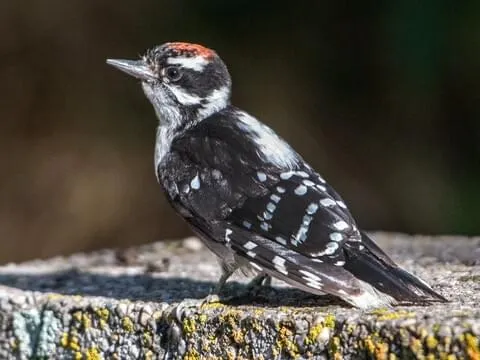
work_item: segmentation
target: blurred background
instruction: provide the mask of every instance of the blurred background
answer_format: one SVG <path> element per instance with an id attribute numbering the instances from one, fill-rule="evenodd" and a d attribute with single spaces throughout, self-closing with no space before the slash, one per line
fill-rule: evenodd
<path id="1" fill-rule="evenodd" d="M 120 247 L 189 235 L 189 230 L 168 206 L 153 173 L 153 142 L 157 120 L 137 81 L 105 65 L 105 58 L 136 58 L 149 47 L 168 41 L 193 41 L 216 49 L 230 68 L 234 85 L 234 103 L 261 118 L 291 143 L 341 193 L 364 229 L 436 234 L 445 233 L 480 234 L 480 2 L 391 0 L 386 2 L 363 1 L 347 5 L 342 2 L 324 1 L 279 2 L 204 0 L 155 0 L 131 2 L 87 0 L 51 0 L 34 2 L 0 1 L 0 263 L 106 247 Z"/>

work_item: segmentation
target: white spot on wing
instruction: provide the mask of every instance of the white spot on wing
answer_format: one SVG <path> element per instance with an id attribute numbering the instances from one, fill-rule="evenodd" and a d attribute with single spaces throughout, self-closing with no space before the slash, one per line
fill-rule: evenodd
<path id="1" fill-rule="evenodd" d="M 311 203 L 307 208 L 306 213 L 307 211 L 307 214 L 311 215 L 315 214 L 318 209 L 319 205 L 315 203 Z"/>
<path id="2" fill-rule="evenodd" d="M 251 250 L 257 247 L 257 244 L 251 241 L 249 241 L 247 242 L 242 246 L 248 250 Z"/>
<path id="3" fill-rule="evenodd" d="M 326 182 L 323 178 L 323 176 L 322 178 L 319 174 L 318 176 L 318 180 L 322 183 L 325 184 Z"/>
<path id="4" fill-rule="evenodd" d="M 299 185 L 294 191 L 295 194 L 299 196 L 305 195 L 307 192 L 307 187 L 304 185 Z"/>
<path id="5" fill-rule="evenodd" d="M 263 269 L 262 267 L 255 263 L 251 261 L 250 260 L 250 265 L 255 269 L 258 271 L 262 271 Z"/>
<path id="6" fill-rule="evenodd" d="M 225 242 L 229 243 L 231 241 L 230 236 L 233 232 L 232 230 L 227 228 L 225 232 Z"/>
<path id="7" fill-rule="evenodd" d="M 273 263 L 276 270 L 285 275 L 288 275 L 288 271 L 286 269 L 285 264 L 286 260 L 283 258 L 279 256 L 274 256 L 273 260 L 272 258 L 272 263 Z"/>
<path id="8" fill-rule="evenodd" d="M 245 228 L 250 229 L 252 225 L 251 223 L 247 221 L 243 221 L 243 223 L 242 223 Z"/>
<path id="9" fill-rule="evenodd" d="M 329 235 L 330 240 L 337 242 L 339 242 L 343 240 L 343 236 L 342 234 L 337 232 L 334 232 Z"/>
<path id="10" fill-rule="evenodd" d="M 345 221 L 341 220 L 342 221 L 339 221 L 333 224 L 333 225 L 336 229 L 341 231 L 346 229 L 350 227 L 349 226 Z"/>
<path id="11" fill-rule="evenodd" d="M 277 192 L 281 194 L 284 193 L 285 193 L 286 189 L 280 186 L 277 186 L 276 188 Z"/>
<path id="12" fill-rule="evenodd" d="M 270 198 L 273 202 L 278 203 L 281 199 L 281 197 L 275 194 L 272 194 L 270 197 Z"/>
<path id="13" fill-rule="evenodd" d="M 338 206 L 344 209 L 348 208 L 347 207 L 346 204 L 342 201 L 337 201 Z"/>
<path id="14" fill-rule="evenodd" d="M 287 171 L 289 172 L 284 172 L 280 174 L 280 178 L 283 180 L 287 180 L 291 178 L 295 172 L 293 171 Z"/>
<path id="15" fill-rule="evenodd" d="M 305 278 L 320 282 L 321 280 L 318 276 L 308 271 L 301 269 L 300 268 L 299 273 L 300 273 L 305 276 Z"/>
<path id="16" fill-rule="evenodd" d="M 320 204 L 325 207 L 335 206 L 337 204 L 333 199 L 329 198 L 325 198 L 321 200 L 320 199 Z"/>
<path id="17" fill-rule="evenodd" d="M 272 213 L 275 211 L 276 207 L 277 206 L 273 203 L 269 202 L 266 207 L 267 210 Z"/>
<path id="18" fill-rule="evenodd" d="M 246 253 L 250 258 L 254 258 L 257 254 L 255 252 L 251 251 L 247 251 Z"/>
<path id="19" fill-rule="evenodd" d="M 263 214 L 264 219 L 267 220 L 271 220 L 273 217 L 272 213 L 265 211 Z"/>
<path id="20" fill-rule="evenodd" d="M 303 171 L 299 171 L 295 172 L 295 174 L 303 178 L 308 178 L 309 176 L 309 174 Z"/>
<path id="21" fill-rule="evenodd" d="M 198 173 L 191 181 L 190 183 L 190 187 L 195 190 L 198 190 L 200 187 L 200 181 Z"/>
<path id="22" fill-rule="evenodd" d="M 261 222 L 260 226 L 262 230 L 267 231 L 269 231 L 269 229 L 271 225 L 269 225 L 269 224 L 265 222 Z"/>
<path id="23" fill-rule="evenodd" d="M 317 189 L 323 192 L 326 192 L 326 187 L 322 185 L 318 184 L 314 185 L 318 188 Z"/>
<path id="24" fill-rule="evenodd" d="M 275 240 L 279 243 L 283 245 L 287 245 L 287 243 L 286 239 L 280 236 L 276 236 L 278 237 L 275 237 Z"/>
<path id="25" fill-rule="evenodd" d="M 339 246 L 337 242 L 331 242 L 327 243 L 326 247 L 323 251 L 316 253 L 311 253 L 311 256 L 314 257 L 318 257 L 326 255 L 332 255 L 338 250 Z"/>
<path id="26" fill-rule="evenodd" d="M 320 283 L 313 281 L 306 281 L 305 285 L 309 287 L 314 288 L 320 290 L 322 290 L 322 286 L 321 283 Z"/>
<path id="27" fill-rule="evenodd" d="M 306 179 L 302 181 L 303 184 L 307 186 L 313 186 L 316 184 L 313 181 Z"/>
<path id="28" fill-rule="evenodd" d="M 265 182 L 267 179 L 267 177 L 265 173 L 258 171 L 257 173 L 257 177 L 260 182 Z"/>

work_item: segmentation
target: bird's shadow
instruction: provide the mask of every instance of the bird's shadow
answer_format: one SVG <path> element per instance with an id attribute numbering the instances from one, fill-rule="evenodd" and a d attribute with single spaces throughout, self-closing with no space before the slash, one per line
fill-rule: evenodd
<path id="1" fill-rule="evenodd" d="M 117 275 L 119 276 L 92 273 L 74 269 L 45 274 L 17 273 L 0 274 L 0 285 L 6 286 L 26 291 L 31 291 L 43 293 L 56 293 L 66 295 L 97 296 L 121 300 L 126 299 L 134 301 L 176 303 L 186 299 L 201 299 L 208 295 L 216 284 L 212 282 L 179 277 L 165 278 L 154 276 L 150 274 Z M 293 288 L 281 288 L 264 286 L 254 293 L 246 291 L 246 285 L 233 281 L 228 283 L 221 295 L 231 299 L 222 302 L 229 305 L 249 305 L 273 307 L 287 306 L 294 307 L 303 307 L 336 305 L 349 306 L 333 296 L 315 296 Z"/>

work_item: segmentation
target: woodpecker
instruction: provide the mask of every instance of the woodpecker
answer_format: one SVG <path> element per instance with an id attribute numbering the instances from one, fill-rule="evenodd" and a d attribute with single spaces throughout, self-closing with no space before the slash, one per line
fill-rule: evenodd
<path id="1" fill-rule="evenodd" d="M 361 309 L 388 306 L 401 302 L 415 303 L 447 300 L 421 279 L 401 268 L 364 233 L 359 229 L 346 204 L 334 189 L 285 141 L 270 128 L 245 111 L 234 106 L 230 102 L 232 82 L 227 67 L 215 51 L 200 45 L 180 42 L 169 42 L 149 50 L 138 60 L 107 59 L 107 63 L 140 80 L 144 93 L 153 106 L 158 120 L 154 158 L 155 173 L 171 205 L 193 228 L 208 248 L 220 258 L 223 270 L 217 289 L 221 288 L 232 273 L 238 269 L 254 269 L 259 279 L 274 277 L 304 291 L 315 294 L 332 294 Z"/>

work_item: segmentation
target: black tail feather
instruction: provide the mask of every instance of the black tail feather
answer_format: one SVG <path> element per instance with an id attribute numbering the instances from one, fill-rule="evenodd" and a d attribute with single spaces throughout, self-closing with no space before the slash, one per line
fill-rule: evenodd
<path id="1" fill-rule="evenodd" d="M 355 246 L 345 246 L 345 251 L 346 261 L 344 268 L 350 272 L 356 277 L 372 285 L 380 291 L 394 297 L 397 301 L 420 302 L 436 301 L 447 302 L 445 298 L 436 292 L 422 280 L 396 265 L 366 234 L 362 233 L 362 243 L 365 247 L 361 250 Z"/>

